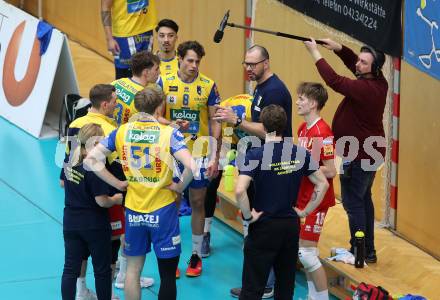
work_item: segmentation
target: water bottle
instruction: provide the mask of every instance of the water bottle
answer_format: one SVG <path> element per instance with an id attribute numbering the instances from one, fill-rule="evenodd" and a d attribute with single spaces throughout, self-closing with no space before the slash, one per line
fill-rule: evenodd
<path id="1" fill-rule="evenodd" d="M 354 249 L 355 263 L 355 267 L 358 268 L 363 268 L 364 266 L 365 252 L 365 236 L 364 232 L 358 230 L 355 234 Z"/>
<path id="2" fill-rule="evenodd" d="M 226 154 L 226 159 L 227 157 L 228 164 L 233 164 L 234 159 L 235 160 L 237 153 L 238 152 L 234 149 L 229 150 Z"/>
<path id="3" fill-rule="evenodd" d="M 224 185 L 225 191 L 229 192 L 233 192 L 235 187 L 235 167 L 231 165 L 226 165 L 224 168 L 223 174 L 224 176 Z"/>

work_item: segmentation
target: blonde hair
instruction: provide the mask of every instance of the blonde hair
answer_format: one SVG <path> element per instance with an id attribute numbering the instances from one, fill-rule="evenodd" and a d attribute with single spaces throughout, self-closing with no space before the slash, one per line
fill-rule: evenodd
<path id="1" fill-rule="evenodd" d="M 87 153 L 86 150 L 86 146 L 91 138 L 101 137 L 105 136 L 102 127 L 99 125 L 94 123 L 90 123 L 83 126 L 79 131 L 77 137 L 78 146 L 74 149 L 72 154 L 71 159 L 72 166 L 76 166 L 82 163 L 83 159 Z"/>

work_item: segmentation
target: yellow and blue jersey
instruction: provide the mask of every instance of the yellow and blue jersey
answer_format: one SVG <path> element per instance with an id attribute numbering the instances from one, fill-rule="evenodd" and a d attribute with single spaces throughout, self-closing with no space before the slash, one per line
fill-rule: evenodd
<path id="1" fill-rule="evenodd" d="M 77 136 L 80 129 L 87 124 L 91 124 L 92 123 L 100 125 L 103 131 L 105 136 L 111 133 L 117 126 L 114 120 L 100 113 L 95 113 L 89 112 L 84 116 L 76 119 L 69 125 L 68 134 L 69 137 Z M 109 163 L 112 163 L 116 158 L 118 154 L 114 153 L 108 159 Z M 68 142 L 66 145 L 66 151 L 67 159 L 70 152 L 70 145 Z"/>
<path id="2" fill-rule="evenodd" d="M 196 77 L 192 82 L 185 82 L 180 79 L 177 72 L 166 76 L 162 76 L 158 82 L 162 88 L 166 96 L 166 101 L 165 118 L 170 121 L 174 121 L 178 119 L 187 120 L 190 124 L 188 130 L 182 131 L 187 141 L 187 145 L 192 153 L 193 157 L 201 157 L 209 155 L 210 151 L 209 146 L 210 133 L 209 122 L 209 106 L 213 106 L 220 103 L 220 97 L 215 82 L 211 79 L 200 73 Z M 202 137 L 204 138 L 197 145 L 197 150 L 193 147 L 197 140 Z"/>
<path id="3" fill-rule="evenodd" d="M 160 71 L 162 76 L 166 76 L 171 74 L 173 73 L 177 73 L 177 72 L 179 68 L 178 64 L 178 60 L 177 53 L 173 58 L 168 60 L 162 59 L 161 58 L 160 67 Z"/>
<path id="4" fill-rule="evenodd" d="M 115 120 L 118 126 L 119 126 L 128 122 L 131 116 L 137 113 L 134 104 L 134 98 L 136 93 L 144 89 L 144 87 L 138 83 L 129 78 L 121 78 L 110 83 L 115 86 L 117 98 L 117 104 L 113 114 Z"/>
<path id="5" fill-rule="evenodd" d="M 150 121 L 135 121 L 120 126 L 120 127 L 112 132 L 106 139 L 101 142 L 105 147 L 111 151 L 116 151 L 119 155 L 124 173 L 129 184 L 127 190 L 127 195 L 125 199 L 125 206 L 131 210 L 143 213 L 149 213 L 157 210 L 175 201 L 176 194 L 165 187 L 172 183 L 174 161 L 172 155 L 179 150 L 186 148 L 183 135 L 177 130 L 169 126 Z"/>
<path id="6" fill-rule="evenodd" d="M 77 135 L 80 129 L 87 124 L 94 123 L 100 125 L 105 135 L 110 134 L 116 127 L 115 121 L 111 118 L 99 113 L 88 112 L 85 116 L 78 118 L 71 122 L 69 126 L 68 136 L 73 136 Z"/>
<path id="7" fill-rule="evenodd" d="M 251 121 L 251 111 L 253 96 L 246 94 L 238 94 L 240 95 L 233 96 L 220 102 L 220 106 L 225 107 L 231 107 L 238 117 L 239 117 L 243 120 Z M 239 140 L 245 136 L 247 136 L 246 132 L 242 130 L 237 128 L 233 128 L 233 138 L 232 140 L 233 144 L 237 144 Z M 226 123 L 222 123 L 222 128 L 223 136 L 228 136 L 225 131 L 231 126 Z"/>
<path id="8" fill-rule="evenodd" d="M 111 9 L 112 17 L 112 34 L 116 37 L 128 37 L 133 36 L 153 30 L 157 22 L 157 14 L 155 4 L 155 0 L 113 0 L 112 11 Z"/>

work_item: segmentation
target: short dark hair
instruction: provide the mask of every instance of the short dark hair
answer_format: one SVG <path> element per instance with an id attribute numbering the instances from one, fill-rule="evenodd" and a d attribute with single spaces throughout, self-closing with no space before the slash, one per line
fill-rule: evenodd
<path id="1" fill-rule="evenodd" d="M 155 29 L 156 32 L 158 32 L 161 27 L 165 27 L 170 28 L 177 33 L 178 33 L 179 27 L 176 22 L 170 19 L 162 19 L 158 24 Z"/>
<path id="2" fill-rule="evenodd" d="M 205 51 L 204 48 L 199 42 L 195 41 L 187 41 L 180 44 L 177 49 L 178 56 L 182 58 L 183 59 L 187 53 L 188 50 L 192 50 L 201 58 L 205 55 Z"/>
<path id="3" fill-rule="evenodd" d="M 277 136 L 282 136 L 285 129 L 287 125 L 287 115 L 285 111 L 280 105 L 271 104 L 265 107 L 261 110 L 260 120 L 263 124 L 264 127 L 268 133 L 275 132 Z"/>
<path id="4" fill-rule="evenodd" d="M 308 98 L 317 102 L 317 110 L 320 111 L 325 105 L 328 99 L 328 95 L 327 91 L 323 85 L 319 83 L 311 82 L 301 82 L 297 88 L 297 94 L 306 96 Z"/>
<path id="5" fill-rule="evenodd" d="M 270 59 L 269 54 L 266 48 L 260 45 L 256 44 L 252 46 L 246 51 L 248 52 L 253 50 L 257 50 L 259 51 L 262 58 L 263 59 Z"/>
<path id="6" fill-rule="evenodd" d="M 92 104 L 92 107 L 99 109 L 100 106 L 103 101 L 110 101 L 112 97 L 112 93 L 115 92 L 115 88 L 113 85 L 109 84 L 95 84 L 91 89 L 89 93 L 89 98 Z"/>
<path id="7" fill-rule="evenodd" d="M 146 69 L 150 69 L 155 65 L 159 65 L 160 63 L 160 58 L 148 51 L 144 50 L 136 53 L 132 56 L 131 61 L 131 68 L 133 75 L 138 76 L 140 76 L 143 70 Z"/>
<path id="8" fill-rule="evenodd" d="M 162 90 L 155 86 L 151 85 L 136 93 L 134 100 L 135 109 L 141 112 L 147 113 L 152 115 L 159 106 L 163 103 L 165 99 L 165 95 Z"/>

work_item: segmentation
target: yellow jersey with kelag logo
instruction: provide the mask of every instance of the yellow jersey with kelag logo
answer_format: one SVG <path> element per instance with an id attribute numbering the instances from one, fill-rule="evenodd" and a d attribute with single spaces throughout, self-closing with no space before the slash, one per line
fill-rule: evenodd
<path id="1" fill-rule="evenodd" d="M 113 3 L 111 11 L 112 17 L 112 34 L 116 37 L 130 37 L 153 30 L 157 22 L 157 14 L 155 4 L 155 0 L 113 0 Z"/>
<path id="2" fill-rule="evenodd" d="M 137 113 L 134 104 L 134 98 L 136 93 L 144 89 L 143 86 L 135 82 L 129 78 L 121 78 L 110 83 L 115 86 L 117 98 L 117 104 L 113 114 L 115 120 L 118 126 L 119 126 L 128 122 L 131 116 Z"/>
<path id="3" fill-rule="evenodd" d="M 220 102 L 220 106 L 225 107 L 231 107 L 238 117 L 239 116 L 243 120 L 251 121 L 251 109 L 253 98 L 253 96 L 246 94 L 238 94 L 240 95 L 233 96 Z M 227 137 L 225 136 L 230 136 L 230 131 L 233 131 L 232 143 L 237 144 L 240 139 L 248 135 L 245 131 L 237 128 L 231 127 L 231 125 L 226 123 L 222 123 L 222 136 Z"/>
<path id="4" fill-rule="evenodd" d="M 162 76 L 166 76 L 171 74 L 173 73 L 177 73 L 177 72 L 179 68 L 178 64 L 178 60 L 177 53 L 173 58 L 168 60 L 162 59 L 160 61 L 160 71 Z"/>
<path id="5" fill-rule="evenodd" d="M 181 132 L 185 135 L 186 144 L 191 152 L 193 157 L 202 157 L 210 154 L 209 143 L 210 138 L 209 117 L 209 106 L 213 106 L 220 103 L 220 97 L 215 82 L 211 79 L 200 73 L 196 77 L 192 82 L 183 82 L 179 77 L 177 71 L 167 76 L 162 76 L 158 83 L 162 87 L 166 97 L 166 101 L 165 118 L 170 121 L 175 121 L 178 119 L 188 120 L 190 124 L 188 129 Z"/>
<path id="6" fill-rule="evenodd" d="M 106 139 L 101 142 L 105 147 L 111 151 L 117 151 L 120 159 L 125 176 L 128 182 L 127 194 L 125 200 L 125 206 L 131 210 L 143 213 L 149 213 L 166 206 L 176 200 L 176 194 L 165 187 L 172 183 L 174 161 L 172 155 L 179 150 L 186 148 L 183 135 L 177 130 L 169 126 L 164 125 L 151 121 L 134 121 L 121 126 L 110 134 Z"/>

